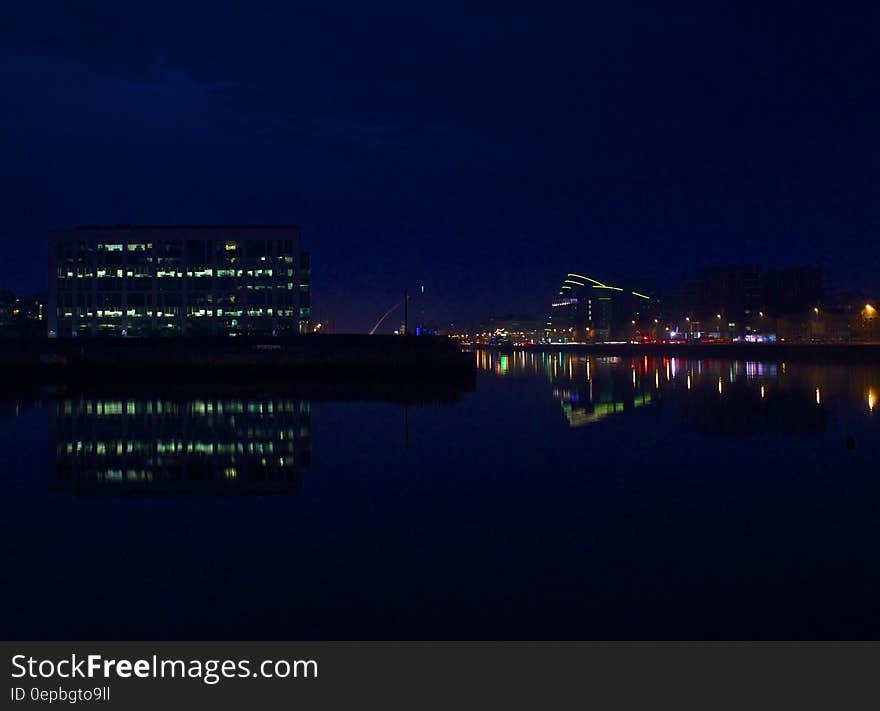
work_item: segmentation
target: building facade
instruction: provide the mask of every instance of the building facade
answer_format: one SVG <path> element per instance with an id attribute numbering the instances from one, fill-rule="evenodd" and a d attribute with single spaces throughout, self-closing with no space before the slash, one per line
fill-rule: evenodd
<path id="1" fill-rule="evenodd" d="M 780 336 L 785 340 L 818 339 L 828 337 L 824 327 L 829 325 L 825 306 L 828 294 L 828 275 L 820 268 L 809 266 L 793 266 L 781 268 L 767 268 L 755 265 L 730 265 L 700 268 L 683 279 L 681 292 L 670 299 L 671 318 L 677 322 L 678 328 L 695 336 L 737 340 Z"/>
<path id="2" fill-rule="evenodd" d="M 568 273 L 551 303 L 551 310 L 545 329 L 547 339 L 552 342 L 610 342 L 629 341 L 649 332 L 654 326 L 654 316 L 658 309 L 658 302 L 653 296 L 626 288 L 609 284 L 577 273 Z"/>
<path id="3" fill-rule="evenodd" d="M 295 226 L 121 226 L 104 227 L 88 226 L 49 232 L 47 330 L 49 337 L 134 337 L 224 335 L 284 335 L 310 332 L 311 319 L 309 254 L 300 249 L 299 229 Z"/>

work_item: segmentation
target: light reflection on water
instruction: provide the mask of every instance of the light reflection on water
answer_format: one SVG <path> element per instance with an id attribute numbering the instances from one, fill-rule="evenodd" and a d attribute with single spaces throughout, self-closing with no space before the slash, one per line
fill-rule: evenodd
<path id="1" fill-rule="evenodd" d="M 759 424 L 766 430 L 798 428 L 821 419 L 826 406 L 849 413 L 861 410 L 866 416 L 874 412 L 880 382 L 880 368 L 860 365 L 837 366 L 796 363 L 644 356 L 599 356 L 566 352 L 517 351 L 506 353 L 480 349 L 474 352 L 478 369 L 501 377 L 546 379 L 553 397 L 558 401 L 571 427 L 578 427 L 665 401 L 679 404 L 693 421 L 701 412 L 705 420 L 711 420 L 713 412 L 727 411 L 729 424 L 742 417 L 742 427 Z"/>
<path id="2" fill-rule="evenodd" d="M 298 492 L 300 473 L 310 463 L 310 402 L 286 397 L 248 399 L 213 397 L 195 399 L 96 397 L 81 396 L 54 401 L 49 431 L 50 485 L 58 489 L 69 489 L 79 494 L 289 494 Z"/>
<path id="3" fill-rule="evenodd" d="M 876 601 L 880 593 L 880 508 L 879 367 L 636 356 L 602 357 L 571 352 L 476 351 L 477 384 L 463 389 L 422 382 L 390 388 L 349 382 L 309 388 L 220 387 L 156 394 L 115 389 L 0 400 L 0 537 L 7 561 L 0 578 L 11 614 L 1 618 L 0 638 L 333 639 L 351 638 L 430 639 L 876 637 L 880 632 Z"/>

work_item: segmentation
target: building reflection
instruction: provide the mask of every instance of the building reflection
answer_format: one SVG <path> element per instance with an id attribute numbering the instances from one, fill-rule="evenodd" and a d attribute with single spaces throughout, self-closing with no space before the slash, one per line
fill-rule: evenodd
<path id="1" fill-rule="evenodd" d="M 54 417 L 50 417 L 50 479 L 52 488 L 72 490 L 79 495 L 168 494 L 293 494 L 299 491 L 300 475 L 310 464 L 310 402 L 292 397 L 242 398 L 213 397 L 196 399 L 81 397 L 56 400 Z"/>
<path id="2" fill-rule="evenodd" d="M 558 402 L 569 426 L 576 427 L 591 424 L 610 417 L 634 414 L 642 409 L 658 412 L 667 405 L 677 408 L 684 422 L 706 432 L 738 434 L 781 432 L 819 433 L 827 429 L 829 413 L 854 405 L 867 414 L 873 413 L 877 405 L 880 368 L 873 366 L 841 366 L 818 364 L 642 356 L 604 356 L 566 351 L 513 350 L 505 353 L 482 348 L 475 353 L 479 369 L 505 378 L 540 377 L 549 381 L 551 394 Z"/>
<path id="3" fill-rule="evenodd" d="M 510 377 L 543 376 L 550 382 L 553 396 L 560 404 L 566 420 L 571 427 L 580 427 L 614 415 L 651 405 L 655 399 L 654 391 L 644 385 L 644 379 L 631 374 L 627 361 L 619 357 L 598 357 L 561 353 L 536 352 L 520 350 L 509 353 L 499 353 L 488 350 L 479 350 L 476 355 L 479 369 Z"/>
<path id="4" fill-rule="evenodd" d="M 587 425 L 613 415 L 622 414 L 651 404 L 654 400 L 653 393 L 642 386 L 637 378 L 634 386 L 623 362 L 620 358 L 578 359 L 569 358 L 560 371 L 558 362 L 554 368 L 553 396 L 559 401 L 569 426 L 576 427 Z"/>
<path id="5" fill-rule="evenodd" d="M 47 404 L 49 423 L 50 488 L 85 495 L 128 495 L 297 494 L 302 476 L 311 464 L 311 403 L 342 402 L 385 402 L 400 406 L 404 443 L 408 436 L 408 407 L 454 403 L 474 388 L 472 376 L 464 381 L 391 382 L 348 380 L 218 386 L 186 385 L 166 386 L 160 396 L 130 385 L 123 391 L 107 387 L 58 396 L 58 392 L 22 389 L 22 399 Z M 17 402 L 0 400 L 0 418 L 6 409 L 13 417 L 18 411 Z"/>

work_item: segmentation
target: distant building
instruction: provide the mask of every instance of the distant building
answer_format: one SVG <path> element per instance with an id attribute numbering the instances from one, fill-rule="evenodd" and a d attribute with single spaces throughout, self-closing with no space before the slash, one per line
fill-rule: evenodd
<path id="1" fill-rule="evenodd" d="M 580 274 L 568 273 L 552 301 L 550 315 L 545 325 L 545 332 L 548 340 L 556 342 L 590 342 L 629 341 L 643 334 L 652 334 L 656 337 L 656 316 L 659 302 L 650 295 L 619 286 L 612 285 Z"/>
<path id="2" fill-rule="evenodd" d="M 489 337 L 501 341 L 524 342 L 538 342 L 544 338 L 544 322 L 539 319 L 521 315 L 504 315 L 502 316 L 490 316 L 488 320 L 488 326 L 481 328 Z"/>
<path id="3" fill-rule="evenodd" d="M 0 338 L 30 338 L 42 336 L 45 332 L 45 326 L 43 322 L 45 313 L 45 299 L 37 296 L 23 297 L 16 295 L 9 290 L 0 291 Z"/>
<path id="4" fill-rule="evenodd" d="M 846 340 L 870 342 L 880 342 L 880 315 L 877 310 L 880 306 L 880 300 L 877 295 L 858 290 L 835 293 L 833 299 L 823 313 L 823 318 L 827 316 L 832 317 L 832 335 L 837 336 L 837 340 Z"/>
<path id="5" fill-rule="evenodd" d="M 49 233 L 47 330 L 50 337 L 114 336 L 118 337 L 273 334 L 277 335 L 301 333 L 310 331 L 310 256 L 300 249 L 299 229 L 295 226 L 88 226 Z"/>
<path id="6" fill-rule="evenodd" d="M 816 317 L 824 307 L 827 290 L 825 272 L 817 267 L 799 266 L 769 269 L 754 265 L 706 266 L 685 277 L 680 293 L 671 299 L 672 317 L 681 329 L 695 336 L 728 339 L 746 339 L 766 335 L 786 334 L 791 338 L 813 338 L 821 336 L 819 332 L 824 324 Z"/>
<path id="7" fill-rule="evenodd" d="M 828 295 L 828 277 L 825 271 L 817 267 L 805 266 L 795 266 L 764 271 L 762 275 L 762 283 L 765 311 L 779 315 L 808 313 L 815 307 L 823 303 Z"/>
<path id="8" fill-rule="evenodd" d="M 715 266 L 698 269 L 687 276 L 684 285 L 684 303 L 690 307 L 688 311 L 698 320 L 708 322 L 718 313 L 736 316 L 752 311 L 766 309 L 762 270 L 756 266 L 746 266 Z"/>

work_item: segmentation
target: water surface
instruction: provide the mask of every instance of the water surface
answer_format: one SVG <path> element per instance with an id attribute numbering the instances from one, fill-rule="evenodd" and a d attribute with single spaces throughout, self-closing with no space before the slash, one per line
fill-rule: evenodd
<path id="1" fill-rule="evenodd" d="M 878 637 L 877 599 L 880 592 L 880 424 L 880 368 L 771 362 L 591 357 L 566 353 L 479 353 L 476 389 L 412 387 L 208 388 L 21 393 L 0 400 L 0 531 L 4 553 L 2 638 L 245 638 L 695 638 Z"/>

